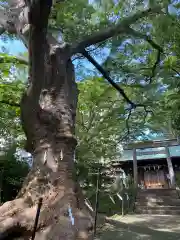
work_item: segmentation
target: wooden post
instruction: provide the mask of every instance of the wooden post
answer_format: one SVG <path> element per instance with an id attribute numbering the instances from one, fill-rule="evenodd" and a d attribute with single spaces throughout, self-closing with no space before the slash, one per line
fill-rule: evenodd
<path id="1" fill-rule="evenodd" d="M 166 156 L 167 162 L 169 174 L 170 178 L 171 188 L 175 188 L 175 175 L 173 167 L 171 158 L 169 150 L 169 148 L 167 145 L 165 146 Z"/>
<path id="2" fill-rule="evenodd" d="M 3 179 L 4 175 L 3 177 L 4 173 L 4 167 L 0 173 L 0 206 L 2 203 L 2 199 L 3 185 Z"/>
<path id="3" fill-rule="evenodd" d="M 30 239 L 34 240 L 35 238 L 37 228 L 38 224 L 38 223 L 40 212 L 42 205 L 42 200 L 44 199 L 40 198 L 39 197 L 39 202 L 38 203 L 36 215 L 35 219 L 34 226 L 32 234 L 32 238 Z"/>
<path id="4" fill-rule="evenodd" d="M 178 134 L 177 139 L 177 143 L 180 144 L 180 136 Z"/>
<path id="5" fill-rule="evenodd" d="M 138 174 L 137 161 L 136 148 L 134 148 L 133 151 L 133 169 L 134 181 L 134 185 L 136 189 L 138 186 Z"/>
<path id="6" fill-rule="evenodd" d="M 100 177 L 101 173 L 101 169 L 99 167 L 97 176 L 96 189 L 96 196 L 95 205 L 95 209 L 94 224 L 94 229 L 93 238 L 94 240 L 96 235 L 97 219 L 98 212 L 99 202 L 99 196 L 100 182 L 101 178 L 100 180 L 101 175 Z"/>
<path id="7" fill-rule="evenodd" d="M 124 216 L 124 195 L 122 198 L 122 216 Z"/>

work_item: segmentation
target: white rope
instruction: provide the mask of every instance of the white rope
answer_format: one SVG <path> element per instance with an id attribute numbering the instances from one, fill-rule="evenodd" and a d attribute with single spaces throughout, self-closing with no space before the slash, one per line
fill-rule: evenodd
<path id="1" fill-rule="evenodd" d="M 47 151 L 45 151 L 44 154 L 43 160 L 44 166 L 47 162 Z"/>
<path id="2" fill-rule="evenodd" d="M 69 215 L 72 225 L 74 225 L 74 218 L 72 214 L 72 210 L 70 204 L 68 208 Z"/>

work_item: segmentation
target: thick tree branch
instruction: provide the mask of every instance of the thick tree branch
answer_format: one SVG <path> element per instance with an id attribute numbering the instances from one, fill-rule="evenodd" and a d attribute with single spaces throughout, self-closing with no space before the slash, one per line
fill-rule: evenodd
<path id="1" fill-rule="evenodd" d="M 174 68 L 172 68 L 172 72 L 173 71 L 179 76 L 180 76 L 180 72 L 178 71 Z"/>
<path id="2" fill-rule="evenodd" d="M 6 30 L 3 26 L 0 26 L 0 35 L 2 35 Z"/>
<path id="3" fill-rule="evenodd" d="M 161 12 L 161 8 L 158 6 L 154 8 L 150 8 L 144 11 L 140 11 L 131 16 L 127 17 L 120 22 L 121 23 L 114 25 L 116 26 L 103 30 L 105 31 L 100 31 L 90 36 L 85 37 L 82 41 L 72 46 L 72 55 L 82 51 L 87 47 L 91 45 L 95 45 L 96 44 L 104 41 L 114 36 L 116 36 L 119 34 L 126 34 L 127 32 L 127 28 L 132 24 L 133 24 L 140 19 L 147 16 L 151 14 L 159 13 Z"/>
<path id="4" fill-rule="evenodd" d="M 160 62 L 161 58 L 161 52 L 159 51 L 157 52 L 156 61 L 155 60 L 154 64 L 152 68 L 151 76 L 149 78 L 149 83 L 152 83 L 152 81 L 155 76 L 157 67 Z"/>
<path id="5" fill-rule="evenodd" d="M 127 34 L 131 34 L 129 35 L 143 39 L 149 43 L 153 48 L 161 52 L 162 54 L 163 52 L 163 48 L 153 41 L 150 36 L 146 35 L 135 30 L 129 27 L 127 29 Z"/>
<path id="6" fill-rule="evenodd" d="M 126 109 L 127 112 L 128 110 L 128 112 L 125 122 L 126 128 L 126 132 L 124 136 L 118 141 L 121 142 L 125 140 L 127 140 L 128 137 L 131 133 L 130 129 L 130 125 L 129 122 L 132 115 L 132 111 L 133 109 L 132 107 L 128 109 Z M 136 107 L 142 107 L 144 108 L 144 112 L 143 123 L 142 121 L 143 125 L 144 125 L 146 121 L 147 117 L 149 113 L 152 114 L 154 114 L 152 110 L 148 110 L 146 105 L 141 104 L 137 104 Z"/>
<path id="7" fill-rule="evenodd" d="M 132 36 L 137 37 L 143 39 L 149 43 L 152 47 L 153 48 L 157 50 L 157 55 L 156 60 L 152 68 L 152 72 L 150 77 L 149 78 L 149 83 L 151 83 L 153 78 L 154 78 L 156 70 L 157 67 L 160 62 L 161 58 L 161 54 L 163 54 L 163 48 L 153 41 L 150 36 L 144 34 L 134 30 L 135 29 L 133 29 L 129 27 L 128 29 L 127 27 L 127 33 L 131 35 Z"/>
<path id="8" fill-rule="evenodd" d="M 92 49 L 87 49 L 88 54 L 89 53 L 92 52 L 96 50 L 102 46 L 103 46 L 104 43 L 101 43 L 99 44 Z M 84 58 L 81 54 L 77 54 L 72 60 L 73 61 L 77 60 L 84 59 Z"/>
<path id="9" fill-rule="evenodd" d="M 103 46 L 105 44 L 102 42 L 100 43 L 92 49 L 87 49 L 88 52 L 92 52 Z"/>
<path id="10" fill-rule="evenodd" d="M 152 111 L 147 109 L 147 106 L 143 104 L 137 104 L 130 100 L 121 87 L 110 78 L 109 73 L 105 71 L 101 65 L 97 63 L 97 62 L 85 49 L 83 52 L 82 50 L 82 55 L 88 59 L 97 69 L 103 76 L 104 78 L 108 80 L 108 81 L 120 94 L 125 100 L 129 105 L 130 103 L 130 108 L 126 110 L 128 110 L 128 114 L 126 120 L 126 124 L 127 132 L 123 138 L 120 140 L 127 138 L 127 137 L 130 133 L 129 121 L 131 117 L 132 113 L 132 110 L 137 108 L 138 107 L 143 107 L 144 109 L 145 114 L 144 116 L 143 123 L 145 123 L 148 113 L 152 113 Z M 146 36 L 148 40 L 149 43 L 155 48 L 159 50 L 159 54 L 163 53 L 162 52 L 162 50 L 159 46 Z M 158 62 L 154 64 L 156 65 L 160 62 L 158 60 Z M 154 69 L 155 72 L 156 66 L 152 69 Z M 144 35 L 143 38 L 144 40 Z M 132 31 L 133 33 L 133 30 Z"/>
<path id="11" fill-rule="evenodd" d="M 73 59 L 72 57 L 72 62 L 76 61 L 77 60 L 83 59 L 85 58 L 81 55 L 77 54 L 77 57 L 76 55 Z"/>
<path id="12" fill-rule="evenodd" d="M 85 57 L 92 63 L 103 76 L 104 78 L 108 80 L 108 81 L 120 94 L 124 99 L 130 106 L 130 108 L 126 110 L 132 110 L 137 108 L 138 107 L 143 107 L 145 112 L 152 112 L 151 110 L 147 110 L 147 106 L 143 104 L 139 104 L 135 103 L 131 100 L 129 98 L 124 91 L 117 83 L 113 81 L 109 75 L 109 73 L 105 71 L 101 65 L 97 63 L 97 62 L 85 49 L 82 54 Z"/>
<path id="13" fill-rule="evenodd" d="M 143 124 L 144 124 L 148 115 L 148 113 L 154 113 L 150 110 L 148 110 L 146 105 L 142 104 L 137 104 L 131 101 L 125 93 L 123 89 L 116 83 L 111 79 L 109 75 L 96 61 L 85 49 L 82 53 L 82 55 L 88 59 L 99 71 L 103 76 L 104 78 L 108 80 L 108 81 L 120 94 L 125 100 L 129 105 L 130 103 L 130 108 L 126 109 L 128 112 L 127 118 L 126 119 L 126 123 L 125 121 L 127 131 L 126 134 L 119 140 L 121 141 L 125 140 L 130 134 L 130 128 L 129 123 L 132 113 L 133 109 L 140 108 L 144 108 L 144 112 L 145 112 L 143 120 Z"/>
<path id="14" fill-rule="evenodd" d="M 52 0 L 43 1 L 37 0 L 32 0 L 29 7 L 28 23 L 30 24 L 29 33 L 29 48 L 28 46 L 29 54 L 29 79 L 30 83 L 32 83 L 33 89 L 36 89 L 37 94 L 36 94 L 38 97 L 38 93 L 37 89 L 41 90 L 40 89 L 45 77 L 45 59 L 46 53 L 45 49 L 46 49 L 47 40 L 46 36 L 47 32 L 48 20 L 52 4 Z M 41 73 L 38 72 L 41 71 Z M 41 79 L 40 77 L 41 74 Z"/>
<path id="15" fill-rule="evenodd" d="M 123 89 L 116 83 L 111 79 L 109 75 L 97 62 L 88 52 L 84 50 L 82 53 L 82 55 L 88 59 L 98 70 L 103 76 L 104 78 L 108 80 L 108 81 L 121 95 L 126 101 L 129 104 L 134 108 L 135 108 L 136 104 L 131 101 L 125 93 Z"/>
<path id="16" fill-rule="evenodd" d="M 129 112 L 125 122 L 126 123 L 127 135 L 126 133 L 127 137 L 130 133 L 130 130 L 129 121 L 132 114 L 132 109 L 133 108 L 129 109 Z"/>

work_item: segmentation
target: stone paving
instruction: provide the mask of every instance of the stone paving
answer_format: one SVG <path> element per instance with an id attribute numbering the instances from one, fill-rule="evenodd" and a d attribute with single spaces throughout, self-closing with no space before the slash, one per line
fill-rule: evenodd
<path id="1" fill-rule="evenodd" d="M 123 217 L 119 216 L 114 216 L 110 218 L 106 218 L 106 223 L 101 225 L 97 235 L 97 240 L 180 240 L 180 216 L 176 215 L 177 216 L 167 215 L 128 215 Z"/>

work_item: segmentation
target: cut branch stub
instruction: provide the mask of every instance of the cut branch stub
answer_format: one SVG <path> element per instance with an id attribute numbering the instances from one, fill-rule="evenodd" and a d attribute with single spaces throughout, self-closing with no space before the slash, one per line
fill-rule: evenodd
<path id="1" fill-rule="evenodd" d="M 86 48 L 89 46 L 94 45 L 98 43 L 102 42 L 114 36 L 116 36 L 120 34 L 127 34 L 129 26 L 142 18 L 146 17 L 151 14 L 161 13 L 161 6 L 155 6 L 157 7 L 147 9 L 147 10 L 142 11 L 138 11 L 138 12 L 131 16 L 127 17 L 114 26 L 110 28 L 97 32 L 96 33 L 86 37 L 80 42 L 72 46 L 72 55 L 77 54 L 75 53 L 80 53 Z"/>

